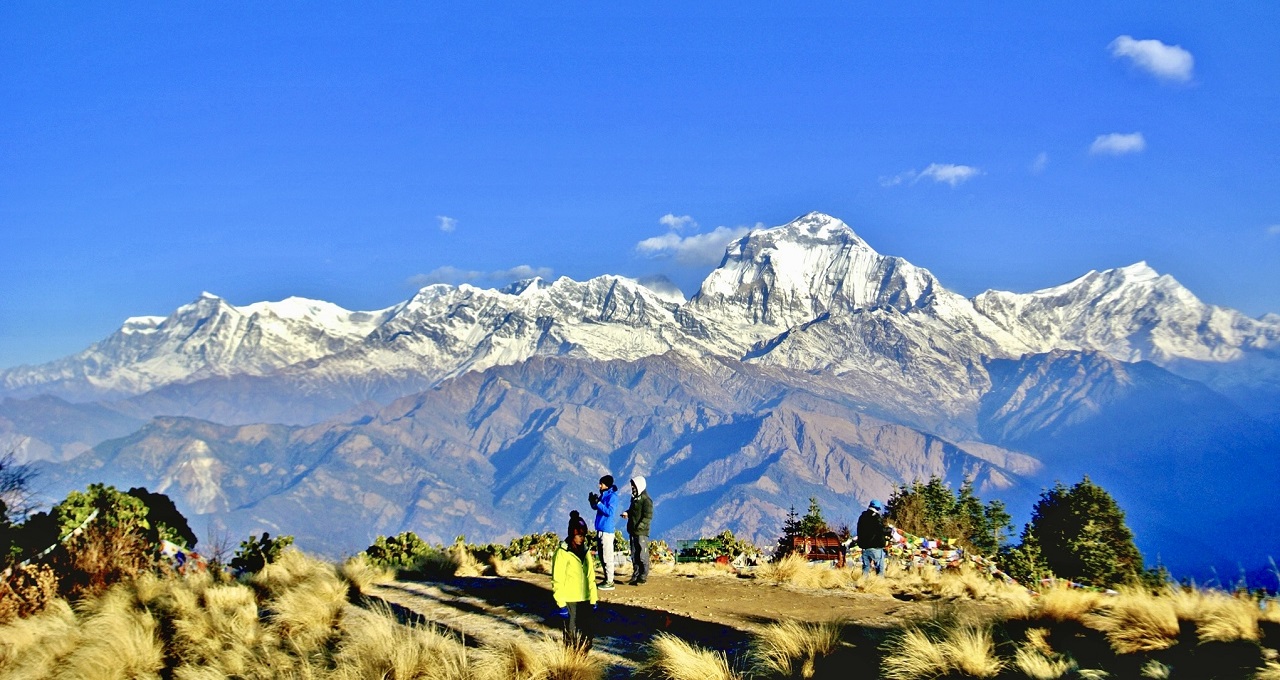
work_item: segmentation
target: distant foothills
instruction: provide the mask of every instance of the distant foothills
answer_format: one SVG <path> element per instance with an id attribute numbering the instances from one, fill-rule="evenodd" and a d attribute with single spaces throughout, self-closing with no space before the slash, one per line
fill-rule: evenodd
<path id="1" fill-rule="evenodd" d="M 39 468 L 37 485 L 51 502 L 93 482 L 166 493 L 200 532 L 292 534 L 303 549 L 333 556 L 361 551 L 377 536 L 412 531 L 431 541 L 495 540 L 560 528 L 570 509 L 583 511 L 600 475 L 646 475 L 655 503 L 654 535 L 669 540 L 713 535 L 725 529 L 763 545 L 774 541 L 790 509 L 815 497 L 835 523 L 852 523 L 869 498 L 886 499 L 898 485 L 937 476 L 956 488 L 969 479 L 983 498 L 1002 499 L 1016 518 L 1027 513 L 1043 488 L 1088 477 L 1115 496 L 1150 566 L 1165 565 L 1177 576 L 1261 570 L 1280 548 L 1280 516 L 1273 501 L 1280 473 L 1280 315 L 1256 318 L 1209 304 L 1144 263 L 1087 274 L 1062 285 L 1029 293 L 990 291 L 968 298 L 948 290 L 926 269 L 877 252 L 837 218 L 812 212 L 782 226 L 754 231 L 729 245 L 722 261 L 693 297 L 623 277 L 523 281 L 501 290 L 435 284 L 389 309 L 354 313 L 327 302 L 293 298 L 238 307 L 207 293 L 167 317 L 131 317 L 112 335 L 72 357 L 0 371 L 0 448 Z"/>

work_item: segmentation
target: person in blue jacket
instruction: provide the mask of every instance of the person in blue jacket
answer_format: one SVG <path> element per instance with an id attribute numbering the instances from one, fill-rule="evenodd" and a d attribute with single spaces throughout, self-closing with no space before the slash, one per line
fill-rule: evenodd
<path id="1" fill-rule="evenodd" d="M 604 580 L 599 586 L 600 590 L 614 590 L 614 546 L 615 532 L 618 513 L 618 503 L 617 488 L 611 475 L 605 475 L 599 479 L 599 494 L 594 493 L 588 494 L 591 507 L 596 511 L 594 526 L 599 545 L 600 558 L 604 572 Z"/>

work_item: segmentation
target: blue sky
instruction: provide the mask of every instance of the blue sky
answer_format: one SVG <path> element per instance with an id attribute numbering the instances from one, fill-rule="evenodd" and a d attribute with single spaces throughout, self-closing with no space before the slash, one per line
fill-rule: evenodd
<path id="1" fill-rule="evenodd" d="M 970 296 L 990 287 L 1024 292 L 1142 259 L 1179 279 L 1205 300 L 1256 315 L 1280 311 L 1280 12 L 1278 3 L 977 3 L 804 3 L 799 11 L 776 3 L 668 4 L 624 11 L 594 3 L 512 8 L 510 3 L 467 3 L 448 10 L 416 3 L 151 5 L 29 3 L 0 5 L 0 367 L 47 361 L 82 349 L 134 315 L 164 315 L 208 290 L 238 305 L 296 295 L 329 300 L 350 309 L 377 309 L 402 301 L 423 283 L 440 280 L 490 286 L 529 272 L 583 279 L 606 273 L 669 276 L 691 295 L 725 238 L 755 224 L 776 225 L 814 209 L 842 218 L 877 249 L 931 269 L 948 287 Z"/>

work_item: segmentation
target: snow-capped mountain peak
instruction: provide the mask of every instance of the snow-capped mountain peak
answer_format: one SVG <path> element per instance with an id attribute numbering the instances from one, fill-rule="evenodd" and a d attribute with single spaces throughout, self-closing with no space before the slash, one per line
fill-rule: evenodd
<path id="1" fill-rule="evenodd" d="M 973 298 L 977 309 L 1038 352 L 1060 349 L 1100 351 L 1124 361 L 1151 360 L 1159 362 L 1181 359 L 1204 361 L 1230 361 L 1239 358 L 1246 347 L 1266 347 L 1280 342 L 1280 327 L 1249 318 L 1233 310 L 1206 304 L 1171 276 L 1157 272 L 1143 261 L 1128 266 L 1088 273 L 1067 283 L 1025 294 L 989 290 Z"/>
<path id="2" fill-rule="evenodd" d="M 1247 351 L 1280 347 L 1280 316 L 1250 319 L 1234 311 L 1205 304 L 1172 278 L 1143 263 L 1088 273 L 1067 283 L 1028 293 L 988 291 L 970 300 L 948 290 L 928 271 L 901 258 L 879 254 L 840 219 L 815 211 L 778 227 L 758 229 L 729 244 L 721 265 L 707 276 L 697 294 L 687 302 L 674 286 L 606 274 L 581 282 L 562 277 L 550 282 L 536 276 L 499 289 L 434 284 L 420 289 L 412 298 L 389 309 L 359 312 L 327 302 L 296 297 L 238 307 L 207 291 L 167 316 L 130 317 L 116 333 L 79 354 L 38 367 L 20 367 L 0 373 L 0 388 L 10 394 L 33 394 L 52 384 L 65 396 L 141 393 L 162 385 L 224 375 L 268 375 L 286 367 L 295 378 L 312 372 L 322 380 L 346 380 L 362 384 L 388 379 L 421 386 L 463 372 L 549 355 L 629 360 L 674 351 L 690 355 L 718 355 L 804 370 L 862 373 L 892 385 L 928 362 L 951 371 L 911 379 L 919 386 L 949 381 L 960 393 L 975 389 L 985 380 L 974 368 L 986 357 L 1012 357 L 1057 349 L 1099 351 L 1122 360 L 1225 362 L 1237 360 Z"/>

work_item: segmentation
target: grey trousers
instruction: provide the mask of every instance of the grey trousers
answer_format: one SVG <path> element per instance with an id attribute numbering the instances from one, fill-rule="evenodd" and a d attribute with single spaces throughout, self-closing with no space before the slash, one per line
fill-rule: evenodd
<path id="1" fill-rule="evenodd" d="M 633 568 L 632 582 L 642 582 L 648 579 L 650 572 L 649 537 L 646 535 L 631 535 L 630 539 Z"/>

